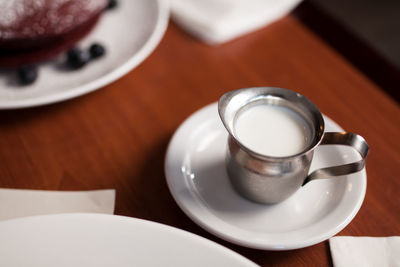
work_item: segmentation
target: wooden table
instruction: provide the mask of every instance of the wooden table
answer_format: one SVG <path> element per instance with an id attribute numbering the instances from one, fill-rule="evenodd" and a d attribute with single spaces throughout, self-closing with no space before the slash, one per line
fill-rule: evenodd
<path id="1" fill-rule="evenodd" d="M 332 265 L 328 242 L 293 251 L 271 252 L 245 248 L 228 243 L 204 231 L 187 217 L 177 206 L 167 188 L 163 167 L 165 153 L 168 142 L 177 127 L 192 113 L 205 105 L 215 101 L 225 92 L 232 89 L 256 86 L 277 86 L 298 91 L 314 101 L 321 110 L 347 130 L 361 134 L 372 147 L 367 163 L 368 187 L 364 204 L 356 217 L 339 235 L 387 236 L 400 234 L 400 207 L 399 202 L 400 180 L 400 107 L 368 79 L 293 16 L 288 16 L 273 25 L 227 44 L 214 47 L 203 44 L 190 37 L 174 25 L 170 24 L 163 41 L 152 55 L 137 68 L 119 80 L 94 93 L 67 102 L 36 108 L 0 112 L 0 187 L 60 190 L 83 190 L 113 188 L 117 189 L 116 214 L 146 219 L 174 226 L 208 238 L 234 250 L 263 266 L 325 266 Z"/>

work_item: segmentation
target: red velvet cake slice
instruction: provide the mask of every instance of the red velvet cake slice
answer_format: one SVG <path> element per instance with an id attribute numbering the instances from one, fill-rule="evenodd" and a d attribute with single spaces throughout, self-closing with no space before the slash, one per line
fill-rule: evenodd
<path id="1" fill-rule="evenodd" d="M 73 46 L 73 44 L 86 35 L 94 26 L 108 3 L 108 0 L 0 0 L 0 67 L 10 68 L 14 68 L 22 65 L 35 63 L 49 59 Z"/>

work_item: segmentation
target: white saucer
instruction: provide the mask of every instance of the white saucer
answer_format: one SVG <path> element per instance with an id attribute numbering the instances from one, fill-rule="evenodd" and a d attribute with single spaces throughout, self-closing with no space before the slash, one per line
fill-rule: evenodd
<path id="1" fill-rule="evenodd" d="M 318 180 L 309 183 L 284 202 L 274 205 L 264 205 L 251 202 L 245 199 L 236 193 L 229 182 L 225 169 L 224 160 L 226 149 L 227 132 L 220 121 L 217 110 L 217 104 L 213 103 L 201 109 L 187 119 L 178 129 L 170 142 L 166 157 L 165 168 L 167 183 L 174 198 L 183 211 L 194 221 L 206 230 L 225 240 L 247 247 L 269 250 L 287 250 L 305 247 L 321 242 L 341 231 L 355 216 L 362 204 L 366 190 L 366 173 L 365 169 L 358 173 L 332 179 Z M 359 155 L 349 147 L 339 146 L 320 146 L 315 152 L 314 158 L 310 172 L 317 168 L 346 163 L 359 159 Z M 338 125 L 325 116 L 326 131 L 343 131 Z"/>
<path id="2" fill-rule="evenodd" d="M 55 61 L 40 65 L 39 76 L 34 84 L 22 87 L 15 84 L 16 78 L 8 73 L 0 73 L 0 109 L 10 109 L 37 106 L 67 100 L 96 90 L 116 80 L 134 68 L 150 55 L 160 41 L 168 24 L 169 12 L 169 5 L 167 0 L 120 0 L 116 8 L 104 13 L 93 31 L 79 43 L 84 49 L 94 42 L 98 42 L 104 45 L 107 51 L 105 56 L 76 71 L 63 71 L 58 68 L 59 62 Z"/>
<path id="3" fill-rule="evenodd" d="M 0 266 L 39 266 L 43 267 L 52 266 L 64 267 L 69 266 L 83 266 L 87 267 L 110 266 L 116 267 L 129 266 L 219 266 L 252 267 L 258 266 L 240 255 L 214 242 L 182 230 L 154 222 L 121 216 L 98 214 L 60 214 L 28 217 L 0 222 Z"/>

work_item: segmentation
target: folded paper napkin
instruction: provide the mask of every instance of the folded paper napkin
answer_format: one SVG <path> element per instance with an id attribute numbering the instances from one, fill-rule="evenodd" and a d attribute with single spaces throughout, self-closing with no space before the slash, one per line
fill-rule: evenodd
<path id="1" fill-rule="evenodd" d="M 356 267 L 360 266 L 365 267 L 380 266 L 378 267 L 393 266 L 400 266 L 400 236 L 384 237 L 360 237 L 338 236 L 332 238 L 329 240 L 331 253 L 333 261 L 335 267 L 348 267 L 346 266 Z"/>
<path id="2" fill-rule="evenodd" d="M 267 25 L 282 17 L 291 11 L 301 0 L 171 0 L 171 11 L 173 20 L 179 25 L 190 33 L 208 43 L 214 44 L 225 42 Z"/>
<path id="3" fill-rule="evenodd" d="M 114 212 L 115 196 L 115 190 L 72 191 L 52 191 L 32 190 L 0 189 L 0 220 L 12 219 L 13 218 L 29 216 L 62 213 L 100 213 L 113 214 Z"/>

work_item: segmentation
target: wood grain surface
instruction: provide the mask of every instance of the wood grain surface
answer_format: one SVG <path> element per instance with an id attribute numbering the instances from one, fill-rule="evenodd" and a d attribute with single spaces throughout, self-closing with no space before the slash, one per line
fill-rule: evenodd
<path id="1" fill-rule="evenodd" d="M 233 245 L 206 232 L 189 219 L 177 206 L 167 188 L 163 167 L 167 145 L 174 131 L 189 115 L 205 105 L 215 101 L 225 92 L 233 89 L 256 86 L 276 86 L 295 90 L 308 97 L 326 114 L 347 130 L 364 136 L 371 148 L 367 164 L 368 183 L 366 198 L 357 216 L 339 235 L 387 236 L 400 234 L 400 207 L 399 202 L 400 180 L 400 110 L 398 105 L 348 62 L 291 15 L 266 28 L 229 43 L 218 46 L 207 46 L 190 37 L 173 24 L 170 24 L 163 41 L 151 56 L 143 63 L 124 77 L 100 90 L 77 99 L 42 107 L 20 110 L 0 111 L 0 187 L 7 188 L 66 190 L 82 190 L 112 188 L 117 189 L 116 214 L 146 219 L 177 227 L 208 238 L 234 250 L 263 266 L 332 266 L 328 241 L 307 248 L 281 252 L 262 251 Z"/>

